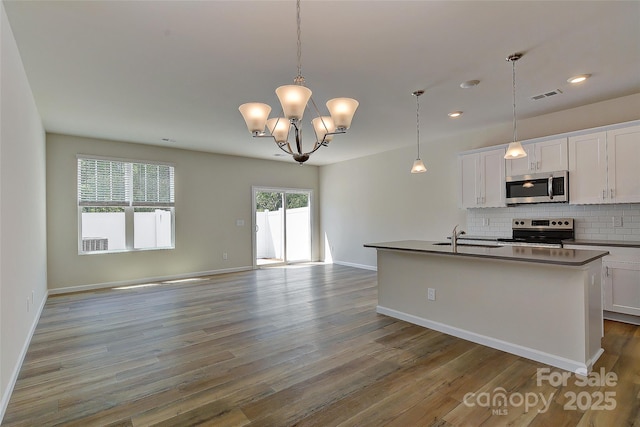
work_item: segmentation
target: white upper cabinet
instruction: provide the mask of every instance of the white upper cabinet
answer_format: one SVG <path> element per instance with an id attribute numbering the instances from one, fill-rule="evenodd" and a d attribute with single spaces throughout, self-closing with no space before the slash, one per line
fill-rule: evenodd
<path id="1" fill-rule="evenodd" d="M 505 186 L 505 159 L 504 161 L 505 148 L 501 148 L 480 152 L 461 155 L 459 159 L 460 181 L 460 203 L 462 208 L 489 207 L 501 207 L 505 206 L 505 200 L 504 196 Z"/>
<path id="2" fill-rule="evenodd" d="M 640 126 L 614 130 L 607 132 L 607 153 L 608 163 L 607 178 L 609 194 L 609 201 L 612 203 L 635 203 L 640 202 Z"/>
<path id="3" fill-rule="evenodd" d="M 569 198 L 571 204 L 640 203 L 640 126 L 626 127 L 605 132 L 599 132 L 569 138 L 569 181 L 570 185 Z"/>
<path id="4" fill-rule="evenodd" d="M 523 144 L 523 147 L 527 153 L 527 157 L 516 159 L 506 161 L 506 176 L 512 176 L 568 170 L 567 142 L 567 138 L 560 138 L 547 141 L 527 144 Z"/>
<path id="5" fill-rule="evenodd" d="M 591 134 L 578 136 L 569 138 L 569 198 L 570 204 L 597 204 L 605 202 L 605 196 L 607 175 L 606 154 L 606 132 L 599 132 Z"/>

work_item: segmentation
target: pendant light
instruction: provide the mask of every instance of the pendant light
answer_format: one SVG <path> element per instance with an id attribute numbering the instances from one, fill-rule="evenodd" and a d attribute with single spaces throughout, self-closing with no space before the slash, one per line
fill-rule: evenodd
<path id="1" fill-rule="evenodd" d="M 513 89 L 513 141 L 508 146 L 504 159 L 517 159 L 522 158 L 527 156 L 526 152 L 523 148 L 521 144 L 517 139 L 516 116 L 516 83 L 515 62 L 519 60 L 523 55 L 522 53 L 515 53 L 506 58 L 506 60 L 512 63 Z"/>
<path id="2" fill-rule="evenodd" d="M 417 134 L 417 157 L 413 164 L 411 169 L 411 173 L 423 173 L 427 171 L 426 167 L 423 162 L 420 158 L 420 143 L 419 120 L 419 98 L 424 92 L 424 90 L 413 91 L 412 95 L 416 97 L 416 112 Z"/>

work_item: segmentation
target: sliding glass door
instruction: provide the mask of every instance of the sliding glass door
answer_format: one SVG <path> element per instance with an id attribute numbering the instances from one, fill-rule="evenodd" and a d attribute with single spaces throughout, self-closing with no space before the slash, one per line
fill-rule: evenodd
<path id="1" fill-rule="evenodd" d="M 253 187 L 254 246 L 254 266 L 276 265 L 297 262 L 306 262 L 311 260 L 311 190 Z"/>

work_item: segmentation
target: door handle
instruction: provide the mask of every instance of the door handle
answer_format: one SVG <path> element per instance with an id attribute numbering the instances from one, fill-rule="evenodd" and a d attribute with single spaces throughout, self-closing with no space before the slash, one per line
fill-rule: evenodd
<path id="1" fill-rule="evenodd" d="M 552 200 L 553 198 L 553 176 L 550 176 L 548 179 L 548 191 L 549 199 Z"/>

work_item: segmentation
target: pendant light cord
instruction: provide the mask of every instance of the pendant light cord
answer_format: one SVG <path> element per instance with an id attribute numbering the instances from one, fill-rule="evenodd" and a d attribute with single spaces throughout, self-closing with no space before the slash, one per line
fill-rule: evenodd
<path id="1" fill-rule="evenodd" d="M 417 105 L 416 112 L 417 134 L 417 159 L 420 159 L 420 129 L 419 122 L 420 124 L 419 117 L 419 94 L 416 94 L 416 101 Z"/>
<path id="2" fill-rule="evenodd" d="M 515 59 L 511 61 L 512 63 L 513 89 L 513 142 L 517 142 L 516 116 L 516 77 L 515 64 L 516 60 Z"/>

